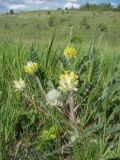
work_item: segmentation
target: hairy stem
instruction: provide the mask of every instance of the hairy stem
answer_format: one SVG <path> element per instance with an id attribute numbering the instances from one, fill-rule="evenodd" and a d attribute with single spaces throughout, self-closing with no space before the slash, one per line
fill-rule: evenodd
<path id="1" fill-rule="evenodd" d="M 70 120 L 74 128 L 75 135 L 76 133 L 78 135 L 77 123 L 75 114 L 74 109 L 74 97 L 73 92 L 70 92 L 69 95 L 68 100 L 70 108 L 70 112 L 72 116 L 72 119 Z"/>

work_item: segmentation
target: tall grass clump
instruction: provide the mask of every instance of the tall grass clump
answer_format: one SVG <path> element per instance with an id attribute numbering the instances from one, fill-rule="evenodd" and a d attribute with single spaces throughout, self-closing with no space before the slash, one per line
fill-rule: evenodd
<path id="1" fill-rule="evenodd" d="M 0 159 L 6 160 L 9 159 L 30 159 L 32 160 L 37 159 L 62 160 L 67 159 L 72 160 L 90 160 L 115 159 L 120 158 L 120 109 L 119 105 L 120 99 L 120 63 L 119 65 L 120 55 L 118 47 L 113 50 L 107 46 L 101 49 L 100 44 L 101 38 L 96 39 L 87 50 L 78 44 L 71 44 L 69 39 L 60 47 L 56 42 L 55 34 L 49 43 L 42 45 L 36 42 L 31 45 L 23 42 L 3 38 L 0 44 L 0 118 L 1 116 L 0 135 L 1 139 L 0 144 Z M 61 41 L 61 35 L 57 40 Z"/>

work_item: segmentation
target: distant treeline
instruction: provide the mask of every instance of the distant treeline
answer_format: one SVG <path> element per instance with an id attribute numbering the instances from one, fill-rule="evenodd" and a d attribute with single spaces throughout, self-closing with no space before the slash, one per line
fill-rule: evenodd
<path id="1" fill-rule="evenodd" d="M 111 3 L 107 3 L 95 4 L 85 3 L 87 4 L 81 5 L 79 9 L 82 10 L 97 10 L 110 11 L 108 10 L 112 11 L 110 10 L 116 11 L 120 11 L 120 3 L 118 6 L 114 7 L 113 7 Z"/>
<path id="2" fill-rule="evenodd" d="M 87 10 L 94 11 L 98 10 L 105 11 L 120 11 L 120 4 L 119 4 L 115 7 L 113 7 L 111 3 L 103 3 L 99 4 L 91 3 L 93 4 L 89 3 L 87 3 L 80 6 L 80 7 L 76 9 L 76 7 L 75 9 L 73 5 L 70 9 L 68 9 L 66 6 L 65 10 L 74 10 L 89 11 Z M 61 8 L 58 8 L 58 10 L 61 10 Z"/>

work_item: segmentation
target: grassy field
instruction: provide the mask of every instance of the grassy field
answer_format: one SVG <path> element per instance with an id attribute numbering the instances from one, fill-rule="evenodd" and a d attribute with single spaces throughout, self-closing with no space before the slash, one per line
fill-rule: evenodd
<path id="1" fill-rule="evenodd" d="M 15 15 L 0 15 L 0 76 L 0 160 L 106 160 L 120 160 L 120 45 L 119 47 L 120 34 L 119 30 L 120 26 L 119 16 L 120 12 L 106 12 L 68 11 L 37 11 L 31 12 L 16 13 Z M 73 51 L 76 55 L 69 58 L 64 55 L 65 47 L 75 47 Z M 31 74 L 29 70 L 25 70 L 26 64 L 31 61 L 37 64 L 35 71 Z M 25 81 L 25 86 L 23 85 L 23 89 L 15 84 L 20 78 Z M 65 75 L 63 71 L 68 71 Z M 50 17 L 55 17 L 50 20 Z"/>
<path id="2" fill-rule="evenodd" d="M 12 37 L 19 38 L 30 41 L 34 39 L 42 41 L 46 41 L 46 39 L 50 39 L 53 34 L 55 28 L 57 28 L 57 32 L 59 33 L 63 32 L 62 38 L 65 40 L 71 30 L 72 27 L 72 41 L 74 42 L 81 43 L 79 42 L 88 43 L 93 39 L 94 39 L 95 33 L 103 32 L 104 34 L 103 39 L 112 46 L 114 45 L 115 46 L 119 44 L 120 38 L 120 34 L 119 30 L 120 26 L 120 22 L 119 18 L 120 16 L 120 12 L 114 12 L 110 11 L 106 12 L 92 11 L 82 11 L 74 10 L 72 11 L 38 11 L 30 12 L 16 13 L 13 15 L 5 14 L 7 15 L 0 15 L 0 33 L 5 33 L 3 34 L 7 36 L 9 35 Z"/>

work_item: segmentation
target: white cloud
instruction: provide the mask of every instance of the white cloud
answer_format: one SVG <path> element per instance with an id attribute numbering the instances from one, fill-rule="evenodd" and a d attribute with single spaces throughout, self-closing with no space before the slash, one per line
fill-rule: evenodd
<path id="1" fill-rule="evenodd" d="M 113 7 L 117 7 L 119 5 L 117 3 L 113 2 L 111 2 L 111 4 Z"/>
<path id="2" fill-rule="evenodd" d="M 75 3 L 79 1 L 77 0 L 67 0 L 69 4 L 70 3 Z"/>
<path id="3" fill-rule="evenodd" d="M 3 1 L 5 0 L 0 0 L 0 12 L 7 11 L 11 9 L 16 10 L 14 11 L 29 10 L 38 10 L 42 9 L 40 10 L 46 9 L 44 10 L 50 9 L 54 9 L 58 7 L 58 4 L 61 8 L 62 6 L 63 5 L 56 0 L 7 0 Z M 1 4 L 2 2 L 2 6 Z"/>
<path id="4" fill-rule="evenodd" d="M 74 7 L 75 8 L 79 8 L 80 6 L 80 4 L 74 3 L 69 3 L 69 2 L 65 4 L 64 8 L 70 8 Z"/>
<path id="5" fill-rule="evenodd" d="M 9 9 L 17 10 L 21 10 L 26 8 L 26 5 L 20 4 L 10 4 L 6 7 Z"/>
<path id="6" fill-rule="evenodd" d="M 67 2 L 64 6 L 64 8 L 70 8 L 74 7 L 75 8 L 79 8 L 80 7 L 80 3 L 79 5 L 78 0 L 67 0 Z"/>
<path id="7" fill-rule="evenodd" d="M 24 0 L 24 3 L 27 4 L 31 4 L 35 5 L 36 4 L 42 4 L 40 5 L 47 3 L 49 1 L 43 0 L 30 0 L 28 1 Z"/>

